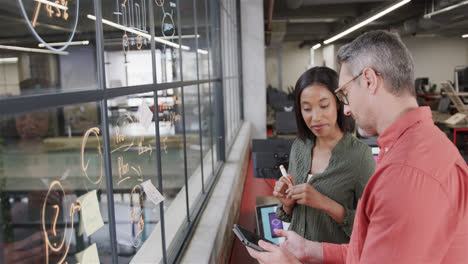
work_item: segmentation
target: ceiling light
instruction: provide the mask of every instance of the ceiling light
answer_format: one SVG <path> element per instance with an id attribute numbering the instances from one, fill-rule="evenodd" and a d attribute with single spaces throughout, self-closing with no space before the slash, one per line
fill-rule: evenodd
<path id="1" fill-rule="evenodd" d="M 320 42 L 319 44 L 317 44 L 312 47 L 313 49 L 314 50 L 315 50 L 321 47 L 321 46 Z"/>
<path id="2" fill-rule="evenodd" d="M 468 3 L 468 1 L 464 1 L 459 3 L 458 3 L 454 5 L 449 6 L 438 10 L 424 15 L 424 18 L 428 19 L 435 15 L 445 12 L 446 12 L 464 5 L 467 5 Z"/>
<path id="3" fill-rule="evenodd" d="M 0 58 L 0 64 L 6 64 L 17 63 L 18 59 L 17 57 L 12 57 L 10 58 Z"/>
<path id="4" fill-rule="evenodd" d="M 201 54 L 206 54 L 204 55 L 208 54 L 208 51 L 200 49 L 197 49 L 197 52 Z"/>
<path id="5" fill-rule="evenodd" d="M 105 19 L 102 19 L 102 23 L 112 27 L 133 33 L 137 35 L 139 35 L 148 39 L 149 40 L 151 39 L 151 35 L 128 27 L 124 26 L 118 24 Z M 158 37 L 153 37 L 156 42 L 162 43 L 175 48 L 179 48 L 179 44 L 172 42 L 168 41 Z M 180 45 L 180 48 L 184 50 L 190 50 L 189 46 Z M 87 17 L 92 20 L 96 20 L 96 17 L 92 15 L 88 14 Z"/>
<path id="6" fill-rule="evenodd" d="M 44 53 L 53 54 L 64 55 L 68 55 L 69 53 L 70 52 L 58 51 L 53 51 L 46 49 L 42 49 L 28 48 L 15 46 L 1 45 L 0 44 L 0 49 L 12 50 L 29 52 Z"/>
<path id="7" fill-rule="evenodd" d="M 182 35 L 181 37 L 182 39 L 187 38 L 200 38 L 200 35 L 198 34 L 196 35 Z M 162 39 L 177 39 L 180 37 L 176 36 L 168 36 L 164 37 L 159 37 Z"/>
<path id="8" fill-rule="evenodd" d="M 38 2 L 48 5 L 64 10 L 68 10 L 68 7 L 55 3 L 51 2 L 47 0 L 36 0 L 34 1 Z"/>
<path id="9" fill-rule="evenodd" d="M 89 43 L 89 41 L 87 40 L 83 41 L 80 41 L 64 42 L 48 43 L 49 46 L 63 46 L 67 44 L 70 46 L 77 45 L 88 45 Z M 39 42 L 38 47 L 43 48 L 45 47 L 45 45 Z"/>
<path id="10" fill-rule="evenodd" d="M 463 36 L 462 34 L 462 38 L 468 38 L 468 34 L 464 34 Z"/>
<path id="11" fill-rule="evenodd" d="M 352 27 L 333 37 L 324 41 L 324 44 L 328 44 L 342 37 L 347 35 L 352 32 L 360 28 L 385 15 L 402 6 L 410 2 L 412 0 L 404 0 L 388 8 L 369 18 Z"/>

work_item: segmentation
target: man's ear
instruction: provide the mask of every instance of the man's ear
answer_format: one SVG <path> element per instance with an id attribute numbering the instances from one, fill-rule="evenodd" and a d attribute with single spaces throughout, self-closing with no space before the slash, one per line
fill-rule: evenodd
<path id="1" fill-rule="evenodd" d="M 363 71 L 363 78 L 366 82 L 366 84 L 368 91 L 371 95 L 375 95 L 377 91 L 379 82 L 378 76 L 375 71 L 370 68 L 365 68 Z"/>

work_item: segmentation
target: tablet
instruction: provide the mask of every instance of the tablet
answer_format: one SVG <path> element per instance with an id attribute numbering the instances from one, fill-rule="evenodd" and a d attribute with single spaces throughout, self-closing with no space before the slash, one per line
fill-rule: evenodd
<path id="1" fill-rule="evenodd" d="M 241 227 L 236 224 L 234 224 L 232 231 L 233 229 L 233 231 L 243 244 L 258 251 L 264 252 L 265 250 L 261 248 L 258 244 L 259 239 L 260 240 L 264 240 L 266 239 L 262 238 L 255 234 Z"/>
<path id="2" fill-rule="evenodd" d="M 256 211 L 257 229 L 261 237 L 265 238 L 269 241 L 275 244 L 280 244 L 278 243 L 284 242 L 285 239 L 276 235 L 273 230 L 276 229 L 281 229 L 288 230 L 289 223 L 276 219 L 276 214 L 277 204 L 269 204 L 265 205 L 260 205 L 256 206 Z"/>

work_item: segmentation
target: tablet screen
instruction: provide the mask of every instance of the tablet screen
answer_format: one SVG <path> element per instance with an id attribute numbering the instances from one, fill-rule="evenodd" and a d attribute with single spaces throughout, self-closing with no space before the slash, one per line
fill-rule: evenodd
<path id="1" fill-rule="evenodd" d="M 276 219 L 276 217 L 275 213 L 269 213 L 270 229 L 270 233 L 271 231 L 272 238 L 276 238 L 279 237 L 275 234 L 274 229 L 283 229 L 283 224 L 281 220 Z"/>

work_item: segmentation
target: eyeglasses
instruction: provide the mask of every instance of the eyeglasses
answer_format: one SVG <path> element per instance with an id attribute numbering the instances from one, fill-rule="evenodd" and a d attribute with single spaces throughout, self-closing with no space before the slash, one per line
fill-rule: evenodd
<path id="1" fill-rule="evenodd" d="M 347 97 L 345 93 L 344 92 L 344 88 L 350 83 L 355 80 L 363 74 L 362 70 L 358 75 L 355 76 L 350 80 L 338 88 L 334 91 L 335 94 L 339 100 L 341 102 L 345 105 L 349 105 L 349 102 Z"/>

